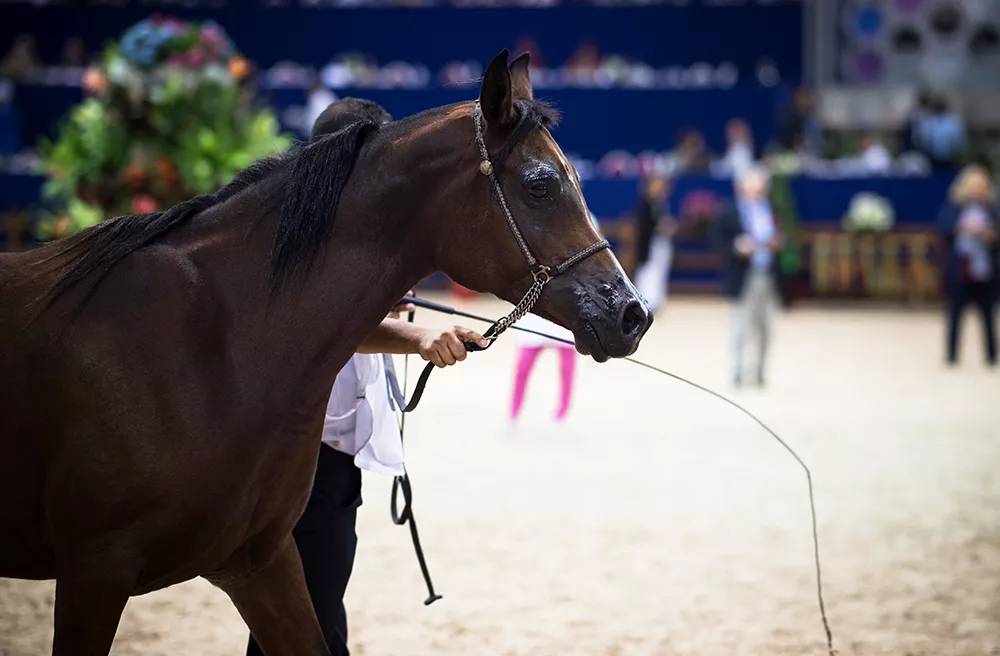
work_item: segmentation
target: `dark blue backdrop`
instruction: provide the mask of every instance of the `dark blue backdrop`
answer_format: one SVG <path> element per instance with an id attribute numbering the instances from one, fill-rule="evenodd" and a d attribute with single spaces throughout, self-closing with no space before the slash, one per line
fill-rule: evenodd
<path id="1" fill-rule="evenodd" d="M 717 7 L 693 2 L 687 6 L 609 7 L 570 5 L 553 8 L 391 8 L 369 9 L 264 8 L 248 1 L 231 8 L 212 10 L 168 7 L 159 11 L 190 18 L 212 18 L 221 23 L 248 57 L 264 67 L 285 59 L 316 65 L 326 64 L 335 53 L 350 51 L 372 53 L 382 63 L 395 59 L 425 63 L 434 70 L 450 60 L 473 59 L 484 62 L 503 47 L 512 47 L 519 36 L 530 35 L 537 40 L 550 66 L 561 64 L 582 40 L 593 40 L 603 52 L 624 54 L 657 66 L 698 62 L 732 61 L 749 77 L 761 56 L 771 58 L 787 79 L 801 77 L 802 9 L 797 1 Z M 132 24 L 154 12 L 150 7 L 37 6 L 5 4 L 0 29 L 0 52 L 5 52 L 17 33 L 36 33 L 43 59 L 54 63 L 67 36 L 81 36 L 90 49 L 97 49 Z"/>
<path id="2" fill-rule="evenodd" d="M 604 53 L 618 53 L 658 66 L 732 62 L 740 69 L 740 83 L 733 89 L 660 91 L 579 89 L 545 90 L 538 95 L 557 102 L 566 116 L 557 136 L 567 152 L 594 159 L 617 147 L 632 151 L 669 148 L 679 128 L 692 127 L 703 130 L 712 149 L 720 150 L 724 144 L 723 125 L 729 117 L 747 118 L 760 145 L 772 136 L 776 110 L 788 88 L 801 74 L 802 10 L 800 2 L 712 6 L 696 0 L 685 6 L 609 7 L 566 5 L 553 8 L 397 8 L 321 9 L 300 7 L 266 8 L 255 2 L 233 3 L 241 8 L 208 9 L 168 8 L 171 14 L 219 21 L 249 58 L 263 68 L 285 59 L 320 68 L 337 54 L 352 50 L 370 54 L 382 63 L 400 59 L 427 65 L 434 74 L 448 61 L 471 59 L 484 63 L 503 47 L 512 47 L 520 36 L 534 37 L 550 66 L 562 64 L 582 40 L 593 40 Z M 76 6 L 5 5 L 0 23 L 0 53 L 5 52 L 18 33 L 35 34 L 43 62 L 56 63 L 65 40 L 78 35 L 94 53 L 129 26 L 153 13 L 150 7 L 134 6 L 114 8 L 81 2 Z M 20 118 L 20 144 L 33 145 L 41 134 L 52 134 L 56 122 L 80 95 L 78 88 L 21 85 L 15 99 Z M 374 98 L 398 117 L 476 95 L 476 89 L 430 89 L 415 91 L 345 90 L 351 94 Z M 756 83 L 755 67 L 763 58 L 773 62 L 782 73 L 785 86 L 765 89 Z M 267 99 L 280 109 L 304 101 L 302 91 L 270 92 Z"/>
<path id="3" fill-rule="evenodd" d="M 673 145 L 677 131 L 683 127 L 696 127 L 703 130 L 711 148 L 721 152 L 724 144 L 724 123 L 729 118 L 738 116 L 749 120 L 758 144 L 766 143 L 774 130 L 775 108 L 783 94 L 783 89 L 768 89 L 748 84 L 725 91 L 699 90 L 614 90 L 594 91 L 579 89 L 546 90 L 538 93 L 539 97 L 552 101 L 562 110 L 563 120 L 554 133 L 565 151 L 571 154 L 596 159 L 615 148 L 623 148 L 634 153 L 647 149 L 664 150 Z M 34 144 L 43 133 L 51 136 L 58 122 L 68 109 L 82 98 L 79 88 L 32 85 L 18 85 L 15 100 L 20 116 L 22 141 L 24 145 Z M 459 89 L 393 90 L 356 89 L 338 90 L 338 94 L 369 98 L 384 105 L 395 117 L 403 117 L 432 107 L 476 98 L 478 88 Z M 264 91 L 261 101 L 273 105 L 280 113 L 289 106 L 305 104 L 305 93 L 298 90 Z"/>

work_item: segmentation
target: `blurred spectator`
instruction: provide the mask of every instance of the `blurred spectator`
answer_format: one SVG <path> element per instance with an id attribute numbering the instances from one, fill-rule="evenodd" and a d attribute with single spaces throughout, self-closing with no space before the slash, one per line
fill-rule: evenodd
<path id="1" fill-rule="evenodd" d="M 70 37 L 64 44 L 61 55 L 60 64 L 65 67 L 76 68 L 82 68 L 87 66 L 87 53 L 85 45 L 83 41 L 80 37 Z"/>
<path id="2" fill-rule="evenodd" d="M 0 156 L 16 154 L 20 149 L 20 117 L 14 101 L 15 88 L 13 83 L 7 80 L 0 79 Z"/>
<path id="3" fill-rule="evenodd" d="M 918 107 L 911 121 L 912 141 L 915 148 L 926 155 L 935 167 L 950 168 L 956 164 L 966 147 L 966 133 L 963 119 L 951 106 L 947 98 L 939 94 L 925 99 L 925 104 Z"/>
<path id="4" fill-rule="evenodd" d="M 903 152 L 919 150 L 916 139 L 917 125 L 922 119 L 931 113 L 931 109 L 934 103 L 934 96 L 932 92 L 926 89 L 921 89 L 917 95 L 915 103 L 906 120 L 906 123 L 903 129 L 902 148 Z"/>
<path id="5" fill-rule="evenodd" d="M 670 184 L 666 178 L 658 176 L 646 178 L 641 184 L 639 202 L 636 210 L 637 232 L 636 267 L 635 278 L 638 289 L 655 313 L 663 305 L 666 299 L 668 278 L 672 256 L 672 247 L 671 238 L 676 228 L 676 224 L 670 217 L 667 202 L 670 192 Z"/>
<path id="6" fill-rule="evenodd" d="M 306 114 L 304 118 L 303 133 L 307 136 L 311 134 L 312 127 L 323 112 L 333 103 L 337 100 L 336 95 L 325 86 L 321 81 L 317 79 L 313 83 L 308 93 L 306 110 Z"/>
<path id="7" fill-rule="evenodd" d="M 34 36 L 27 34 L 20 34 L 15 39 L 11 48 L 0 62 L 0 76 L 11 79 L 16 82 L 26 81 L 34 77 L 41 67 L 40 61 L 37 54 Z"/>
<path id="8" fill-rule="evenodd" d="M 863 137 L 859 157 L 861 168 L 868 173 L 875 173 L 884 174 L 889 172 L 892 166 L 892 156 L 889 150 L 877 135 L 870 134 Z"/>
<path id="9" fill-rule="evenodd" d="M 755 161 L 754 154 L 753 136 L 749 125 L 744 119 L 734 118 L 727 121 L 725 129 L 727 144 L 726 152 L 718 163 L 718 173 L 738 177 L 752 167 Z"/>
<path id="10" fill-rule="evenodd" d="M 983 323 L 987 363 L 993 366 L 997 361 L 995 316 L 998 288 L 1000 288 L 1000 240 L 1000 214 L 996 201 L 994 182 L 982 167 L 969 166 L 962 170 L 951 188 L 949 201 L 942 210 L 938 224 L 940 232 L 948 246 L 944 285 L 947 301 L 948 318 L 947 337 L 947 360 L 949 364 L 957 363 L 960 326 L 964 308 L 970 302 L 975 304 L 980 311 Z"/>
<path id="11" fill-rule="evenodd" d="M 572 397 L 575 375 L 576 350 L 573 345 L 555 341 L 529 333 L 516 331 L 517 355 L 510 413 L 511 422 L 517 420 L 522 409 L 530 376 L 538 357 L 544 349 L 549 348 L 558 353 L 560 365 L 560 386 L 559 401 L 555 414 L 556 422 L 564 420 L 568 413 Z M 520 327 L 542 332 L 573 342 L 574 338 L 571 332 L 534 314 L 528 313 L 515 324 Z"/>
<path id="12" fill-rule="evenodd" d="M 601 63 L 601 53 L 597 46 L 593 41 L 586 40 L 581 42 L 567 60 L 565 67 L 573 77 L 584 78 L 591 77 Z"/>
<path id="13" fill-rule="evenodd" d="M 811 157 L 819 157 L 822 153 L 822 129 L 819 121 L 815 114 L 815 100 L 812 92 L 805 87 L 801 87 L 794 93 L 791 103 L 785 110 L 779 120 L 778 127 L 778 142 L 781 149 L 787 151 L 795 151 Z"/>
<path id="14" fill-rule="evenodd" d="M 546 65 L 546 60 L 536 39 L 530 35 L 524 34 L 519 37 L 516 42 L 513 51 L 513 56 L 519 56 L 523 53 L 528 53 L 530 56 L 530 66 L 533 68 L 544 68 Z"/>
<path id="15" fill-rule="evenodd" d="M 777 219 L 768 200 L 769 175 L 763 168 L 752 168 L 743 174 L 736 183 L 737 204 L 719 216 L 714 225 L 714 240 L 721 255 L 724 293 L 733 300 L 732 329 L 732 379 L 735 386 L 740 387 L 745 379 L 744 355 L 748 342 L 755 342 L 749 368 L 754 383 L 760 386 L 764 385 L 766 357 L 771 335 L 771 323 L 777 300 L 777 254 L 782 242 Z"/>
<path id="16" fill-rule="evenodd" d="M 711 154 L 707 147 L 704 137 L 700 131 L 691 128 L 682 130 L 679 134 L 676 146 L 672 154 L 673 164 L 672 168 L 674 173 L 707 173 L 711 165 Z"/>

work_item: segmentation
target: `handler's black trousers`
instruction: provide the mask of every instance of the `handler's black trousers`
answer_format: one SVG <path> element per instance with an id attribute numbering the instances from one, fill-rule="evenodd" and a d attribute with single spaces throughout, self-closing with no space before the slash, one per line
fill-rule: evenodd
<path id="1" fill-rule="evenodd" d="M 347 624 L 343 597 L 352 571 L 357 541 L 355 526 L 357 509 L 361 503 L 361 472 L 355 465 L 352 456 L 339 452 L 324 444 L 320 448 L 317 471 L 309 502 L 293 533 L 301 557 L 306 581 L 324 636 L 334 656 L 347 656 Z M 247 651 L 247 656 L 264 656 L 251 636 Z"/>
<path id="2" fill-rule="evenodd" d="M 983 325 L 985 354 L 988 363 L 997 364 L 996 321 L 996 306 L 995 291 L 992 285 L 986 282 L 973 282 L 955 285 L 949 292 L 948 301 L 948 334 L 947 338 L 948 362 L 954 364 L 957 360 L 958 348 L 962 314 L 966 305 L 972 302 L 979 310 Z"/>

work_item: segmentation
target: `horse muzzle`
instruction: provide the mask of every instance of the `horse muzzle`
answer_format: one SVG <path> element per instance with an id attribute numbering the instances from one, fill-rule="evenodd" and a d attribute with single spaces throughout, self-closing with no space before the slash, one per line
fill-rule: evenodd
<path id="1" fill-rule="evenodd" d="M 573 332 L 579 353 L 593 357 L 599 363 L 613 357 L 624 357 L 633 354 L 652 323 L 653 317 L 647 305 L 628 280 L 618 275 L 612 280 L 584 286 L 576 292 L 579 323 Z"/>

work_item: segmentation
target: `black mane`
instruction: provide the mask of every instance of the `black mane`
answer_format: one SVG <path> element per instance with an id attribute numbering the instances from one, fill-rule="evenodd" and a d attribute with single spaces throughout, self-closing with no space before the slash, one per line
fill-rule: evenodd
<path id="1" fill-rule="evenodd" d="M 161 212 L 121 216 L 108 220 L 65 240 L 54 254 L 42 260 L 42 264 L 55 262 L 61 271 L 57 280 L 41 300 L 46 307 L 73 286 L 92 278 L 91 291 L 114 266 L 131 253 L 155 241 L 205 210 L 226 201 L 278 171 L 290 168 L 271 254 L 272 274 L 277 285 L 299 266 L 309 267 L 332 230 L 333 217 L 342 192 L 365 138 L 377 125 L 367 121 L 359 121 L 338 132 L 292 148 L 288 152 L 256 161 L 218 191 L 192 198 Z"/>
<path id="2" fill-rule="evenodd" d="M 272 268 L 278 284 L 301 265 L 308 269 L 321 249 L 327 242 L 333 227 L 333 217 L 359 151 L 366 137 L 379 127 L 377 123 L 367 120 L 360 120 L 335 133 L 319 137 L 301 147 L 292 159 L 292 168 L 282 205 L 271 256 Z"/>

